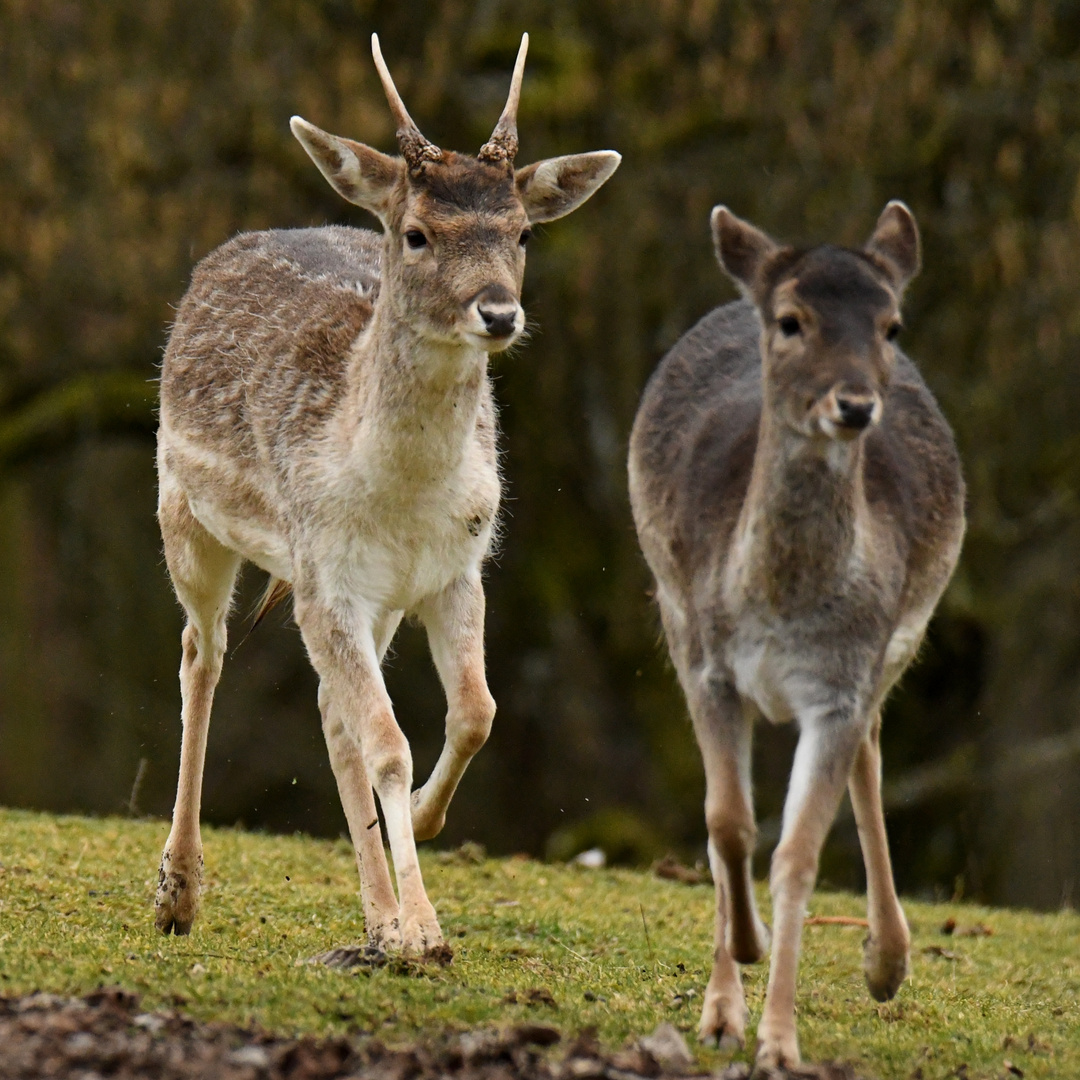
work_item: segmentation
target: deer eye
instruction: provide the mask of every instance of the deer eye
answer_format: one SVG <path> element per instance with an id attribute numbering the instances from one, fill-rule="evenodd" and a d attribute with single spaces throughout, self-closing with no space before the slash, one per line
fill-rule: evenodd
<path id="1" fill-rule="evenodd" d="M 898 321 L 891 323 L 887 329 L 885 334 L 886 340 L 892 342 L 898 337 L 902 329 L 902 324 Z"/>
<path id="2" fill-rule="evenodd" d="M 797 317 L 789 315 L 780 318 L 778 321 L 779 328 L 785 337 L 792 337 L 798 335 L 801 331 L 801 326 Z"/>
<path id="3" fill-rule="evenodd" d="M 423 248 L 427 243 L 426 237 L 422 231 L 414 229 L 405 232 L 405 239 L 411 249 L 416 250 Z"/>
<path id="4" fill-rule="evenodd" d="M 532 235 L 531 229 L 527 228 L 521 232 L 519 239 L 519 244 L 524 248 Z"/>

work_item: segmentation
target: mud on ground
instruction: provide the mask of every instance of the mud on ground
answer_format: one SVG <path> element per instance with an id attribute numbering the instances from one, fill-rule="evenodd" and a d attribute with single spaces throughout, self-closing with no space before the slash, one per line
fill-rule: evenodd
<path id="1" fill-rule="evenodd" d="M 42 993 L 20 998 L 0 998 L 0 1080 L 132 1080 L 150 1077 L 162 1080 L 342 1080 L 656 1080 L 698 1076 L 680 1035 L 668 1024 L 620 1052 L 603 1052 L 590 1031 L 566 1039 L 557 1028 L 534 1025 L 446 1034 L 409 1045 L 388 1047 L 375 1038 L 281 1038 L 260 1029 L 194 1021 L 175 1011 L 143 1012 L 137 996 L 120 989 L 103 989 L 78 1000 Z M 753 1080 L 863 1080 L 847 1065 L 825 1064 L 791 1070 L 755 1072 Z M 737 1062 L 712 1075 L 717 1080 L 749 1080 L 751 1067 Z"/>

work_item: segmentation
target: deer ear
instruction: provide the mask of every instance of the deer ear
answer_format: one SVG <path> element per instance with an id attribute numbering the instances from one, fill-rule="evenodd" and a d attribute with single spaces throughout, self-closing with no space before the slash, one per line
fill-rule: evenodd
<path id="1" fill-rule="evenodd" d="M 878 219 L 874 232 L 864 248 L 868 254 L 876 256 L 886 264 L 884 268 L 898 289 L 902 289 L 919 270 L 921 261 L 919 230 L 913 215 L 908 207 L 898 199 L 889 202 Z"/>
<path id="2" fill-rule="evenodd" d="M 724 270 L 740 287 L 748 295 L 752 295 L 758 282 L 761 269 L 768 258 L 781 248 L 762 231 L 733 214 L 723 204 L 713 208 L 710 220 L 717 259 Z"/>
<path id="3" fill-rule="evenodd" d="M 405 163 L 400 159 L 387 156 L 363 144 L 328 133 L 295 115 L 290 122 L 292 132 L 333 188 L 345 199 L 372 212 L 385 221 L 391 194 L 403 173 Z"/>
<path id="4" fill-rule="evenodd" d="M 530 222 L 537 223 L 555 220 L 571 212 L 592 196 L 615 171 L 621 160 L 621 155 L 613 151 L 599 151 L 590 153 L 558 157 L 537 162 L 517 170 L 515 174 L 515 183 Z"/>

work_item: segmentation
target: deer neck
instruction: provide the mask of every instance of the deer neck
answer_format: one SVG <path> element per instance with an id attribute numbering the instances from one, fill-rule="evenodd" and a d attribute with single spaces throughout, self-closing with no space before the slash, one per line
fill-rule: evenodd
<path id="1" fill-rule="evenodd" d="M 487 388 L 487 352 L 471 346 L 437 340 L 420 333 L 380 295 L 370 325 L 354 349 L 350 373 L 349 405 L 346 422 L 353 447 L 360 449 L 368 468 L 378 462 L 400 481 L 422 486 L 436 482 L 458 468 L 469 444 Z"/>
<path id="2" fill-rule="evenodd" d="M 863 438 L 845 441 L 808 437 L 792 429 L 770 408 L 767 393 L 749 488 L 740 518 L 739 531 L 745 556 L 744 579 L 755 582 L 755 592 L 763 591 L 772 609 L 788 614 L 808 604 L 818 604 L 823 594 L 843 591 L 850 574 L 866 509 L 863 485 Z"/>

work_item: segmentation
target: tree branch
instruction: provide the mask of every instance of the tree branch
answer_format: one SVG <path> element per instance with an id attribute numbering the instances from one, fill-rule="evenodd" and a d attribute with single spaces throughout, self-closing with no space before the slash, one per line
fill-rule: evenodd
<path id="1" fill-rule="evenodd" d="M 0 468 L 45 449 L 70 441 L 91 432 L 123 430 L 154 431 L 157 385 L 143 376 L 126 371 L 81 375 L 41 392 L 24 405 L 0 417 Z"/>

